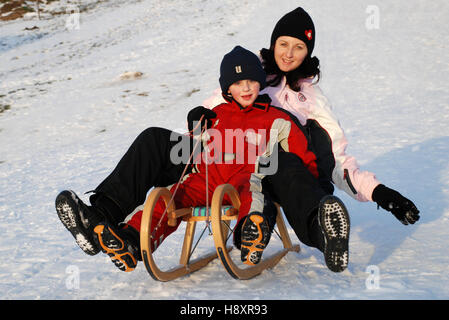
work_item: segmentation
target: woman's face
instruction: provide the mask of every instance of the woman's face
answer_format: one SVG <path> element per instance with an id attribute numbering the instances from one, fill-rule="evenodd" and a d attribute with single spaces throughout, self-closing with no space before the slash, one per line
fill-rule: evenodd
<path id="1" fill-rule="evenodd" d="M 301 65 L 307 55 L 308 52 L 306 44 L 300 39 L 288 36 L 281 36 L 276 40 L 274 50 L 274 57 L 277 65 L 281 71 L 285 72 L 289 72 L 294 70 Z"/>

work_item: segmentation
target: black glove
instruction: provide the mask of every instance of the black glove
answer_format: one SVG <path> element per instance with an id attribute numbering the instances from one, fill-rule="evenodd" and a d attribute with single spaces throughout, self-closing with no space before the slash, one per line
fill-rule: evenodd
<path id="1" fill-rule="evenodd" d="M 381 207 L 386 210 L 391 212 L 395 217 L 405 225 L 413 224 L 420 219 L 419 211 L 416 207 L 413 202 L 403 196 L 395 190 L 389 188 L 382 184 L 379 184 L 374 190 L 372 194 L 372 199 Z"/>
<path id="2" fill-rule="evenodd" d="M 189 131 L 192 131 L 200 120 L 203 115 L 205 115 L 204 116 L 201 122 L 201 126 L 199 130 L 203 127 L 207 120 L 207 126 L 209 129 L 212 125 L 212 121 L 210 120 L 217 117 L 215 116 L 217 116 L 215 112 L 202 106 L 198 106 L 190 111 L 187 116 L 188 126 Z"/>

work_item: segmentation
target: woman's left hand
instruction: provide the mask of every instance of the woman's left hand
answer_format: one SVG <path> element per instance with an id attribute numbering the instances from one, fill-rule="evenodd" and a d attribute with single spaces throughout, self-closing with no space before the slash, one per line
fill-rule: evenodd
<path id="1" fill-rule="evenodd" d="M 379 184 L 374 190 L 372 194 L 372 199 L 381 207 L 386 210 L 390 212 L 400 221 L 405 225 L 412 224 L 419 220 L 420 216 L 419 215 L 420 212 L 412 201 L 404 197 L 398 192 L 394 190 L 389 188 L 382 184 Z"/>

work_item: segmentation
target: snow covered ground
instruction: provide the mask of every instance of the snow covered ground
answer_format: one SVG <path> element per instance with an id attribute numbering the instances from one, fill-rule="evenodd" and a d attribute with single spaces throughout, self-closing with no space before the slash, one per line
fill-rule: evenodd
<path id="1" fill-rule="evenodd" d="M 90 10 L 38 20 L 34 18 L 0 23 L 0 271 L 0 299 L 449 299 L 449 294 L 449 181 L 449 56 L 448 1 L 393 0 L 359 1 L 340 0 L 276 1 L 194 0 L 129 0 L 104 2 Z M 328 271 L 319 252 L 303 245 L 300 253 L 290 253 L 274 268 L 249 281 L 235 281 L 224 270 L 219 261 L 214 261 L 201 272 L 167 283 L 152 281 L 141 263 L 133 273 L 122 273 L 102 254 L 92 257 L 84 255 L 58 220 L 53 201 L 59 191 L 70 187 L 87 200 L 82 193 L 95 188 L 112 169 L 138 133 L 151 125 L 183 130 L 188 110 L 205 100 L 218 85 L 219 64 L 223 55 L 238 44 L 255 52 L 268 45 L 272 29 L 279 18 L 300 4 L 313 16 L 317 30 L 316 54 L 320 59 L 323 73 L 320 85 L 331 101 L 350 141 L 349 153 L 357 157 L 363 169 L 375 172 L 378 178 L 414 201 L 423 214 L 417 225 L 403 227 L 391 214 L 377 209 L 374 203 L 359 203 L 337 191 L 349 208 L 352 220 L 350 267 L 340 275 Z M 176 251 L 183 234 L 178 231 L 157 252 L 166 264 L 177 263 Z M 120 79 L 125 72 L 142 72 L 138 79 Z M 204 239 L 198 250 L 212 250 L 212 239 Z M 280 241 L 274 237 L 267 251 L 280 247 Z"/>

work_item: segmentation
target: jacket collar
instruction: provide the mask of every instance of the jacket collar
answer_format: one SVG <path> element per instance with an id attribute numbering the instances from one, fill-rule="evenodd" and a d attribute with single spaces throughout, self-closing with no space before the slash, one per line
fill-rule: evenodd
<path id="1" fill-rule="evenodd" d="M 231 97 L 224 94 L 222 94 L 223 98 L 229 103 L 242 112 L 249 112 L 254 109 L 262 110 L 263 111 L 267 112 L 270 106 L 271 100 L 271 99 L 268 94 L 263 94 L 258 96 L 253 104 L 245 108 L 243 108 L 236 100 Z"/>

